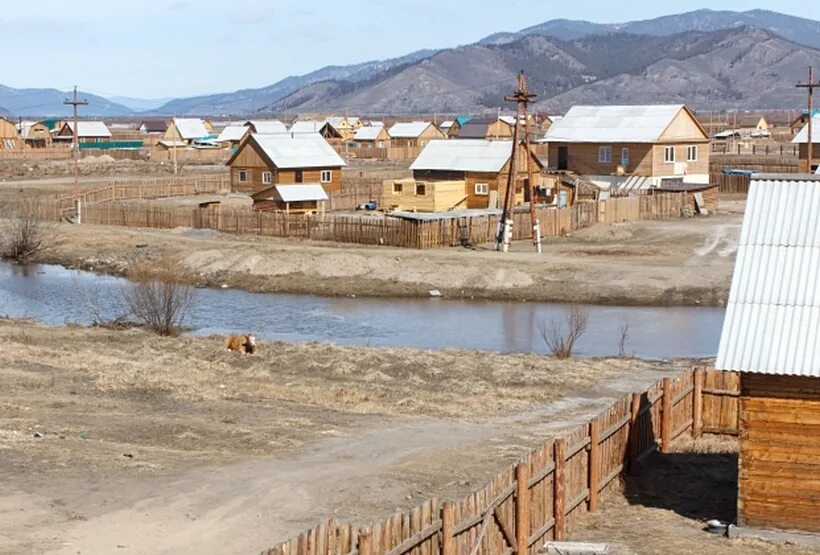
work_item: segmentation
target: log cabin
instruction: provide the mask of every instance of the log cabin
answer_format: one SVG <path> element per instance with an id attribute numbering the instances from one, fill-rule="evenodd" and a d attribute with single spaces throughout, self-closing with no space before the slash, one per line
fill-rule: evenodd
<path id="1" fill-rule="evenodd" d="M 502 208 L 507 188 L 509 169 L 512 156 L 512 141 L 494 141 L 475 139 L 455 139 L 443 141 L 431 141 L 410 167 L 414 180 L 422 182 L 451 181 L 464 181 L 464 202 L 458 204 L 460 208 Z M 516 205 L 525 202 L 525 186 L 527 182 L 526 155 L 523 148 L 519 149 L 518 174 L 516 181 L 515 200 Z M 542 184 L 541 173 L 544 165 L 534 154 L 530 154 L 536 186 Z"/>
<path id="2" fill-rule="evenodd" d="M 806 123 L 797 134 L 791 142 L 798 145 L 798 164 L 800 173 L 815 173 L 820 171 L 820 113 L 814 115 L 812 122 L 812 167 L 808 168 L 808 120 L 806 117 Z"/>
<path id="3" fill-rule="evenodd" d="M 758 174 L 752 180 L 740 235 L 740 241 L 716 363 L 716 369 L 740 372 L 740 396 L 737 522 L 739 527 L 760 530 L 790 530 L 820 532 L 820 379 L 820 349 L 817 342 L 820 323 L 820 279 L 817 254 L 820 249 L 817 215 L 820 210 L 820 176 Z"/>
<path id="4" fill-rule="evenodd" d="M 447 139 L 446 135 L 431 122 L 400 122 L 394 124 L 388 131 L 391 138 L 391 145 L 395 147 L 424 147 L 431 141 L 437 139 Z"/>
<path id="5" fill-rule="evenodd" d="M 326 192 L 333 192 L 342 190 L 342 169 L 346 164 L 324 138 L 317 134 L 249 135 L 226 163 L 230 167 L 232 191 L 255 193 L 279 184 L 320 184 Z"/>
<path id="6" fill-rule="evenodd" d="M 690 183 L 709 183 L 709 136 L 686 105 L 647 105 L 643 106 L 573 106 L 563 118 L 552 123 L 542 140 L 548 144 L 549 169 L 560 171 L 568 171 L 582 175 L 602 188 L 610 188 L 631 177 L 647 177 L 653 187 L 659 185 L 666 178 L 681 178 Z"/>
<path id="7" fill-rule="evenodd" d="M 81 143 L 95 143 L 108 142 L 111 140 L 112 134 L 104 122 L 100 121 L 77 121 L 78 130 L 77 128 L 78 141 Z M 70 143 L 73 139 L 73 122 L 66 122 L 54 136 L 54 141 L 66 142 Z"/>

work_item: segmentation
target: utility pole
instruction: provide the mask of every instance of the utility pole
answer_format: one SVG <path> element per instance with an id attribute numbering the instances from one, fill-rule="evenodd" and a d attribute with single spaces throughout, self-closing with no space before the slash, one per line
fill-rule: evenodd
<path id="1" fill-rule="evenodd" d="M 513 95 L 505 97 L 506 101 L 517 102 L 516 116 L 513 130 L 512 151 L 503 211 L 496 238 L 496 249 L 507 253 L 512 235 L 512 214 L 518 170 L 518 155 L 520 139 L 520 130 L 523 120 L 525 123 L 524 136 L 524 145 L 526 150 L 528 179 L 527 185 L 529 190 L 531 219 L 533 227 L 533 243 L 536 247 L 537 252 L 540 252 L 540 227 L 537 218 L 534 205 L 534 186 L 532 177 L 531 154 L 529 143 L 528 103 L 536 97 L 527 91 L 526 79 L 523 70 L 518 77 L 518 87 Z"/>
<path id="2" fill-rule="evenodd" d="M 812 174 L 813 150 L 813 88 L 820 88 L 820 82 L 813 82 L 813 71 L 812 66 L 809 66 L 808 71 L 808 83 L 798 83 L 795 87 L 808 89 L 808 103 L 807 142 L 807 173 Z"/>
<path id="3" fill-rule="evenodd" d="M 178 171 L 177 148 L 177 137 L 179 136 L 181 142 L 181 136 L 177 127 L 177 123 L 175 114 L 174 113 L 172 120 L 173 131 L 172 142 L 173 169 L 174 175 L 177 175 Z"/>
<path id="4" fill-rule="evenodd" d="M 73 109 L 73 122 L 72 126 L 73 136 L 72 152 L 73 164 L 73 191 L 72 195 L 76 206 L 79 201 L 79 168 L 78 164 L 79 158 L 79 145 L 78 122 L 78 107 L 88 105 L 88 100 L 78 100 L 77 86 L 75 85 L 73 91 L 72 99 L 64 99 L 64 105 L 71 105 Z M 80 208 L 77 206 L 78 214 Z"/>

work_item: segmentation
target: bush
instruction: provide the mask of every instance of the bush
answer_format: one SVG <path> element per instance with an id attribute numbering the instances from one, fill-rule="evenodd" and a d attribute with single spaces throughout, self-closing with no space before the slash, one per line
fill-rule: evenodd
<path id="1" fill-rule="evenodd" d="M 134 264 L 127 273 L 128 279 L 133 282 L 124 289 L 123 296 L 132 318 L 141 325 L 160 335 L 174 335 L 178 334 L 190 312 L 194 300 L 195 290 L 186 280 L 186 271 L 178 262 L 167 259 L 159 262 L 142 261 Z"/>
<path id="2" fill-rule="evenodd" d="M 538 325 L 542 338 L 555 358 L 566 359 L 572 356 L 575 344 L 586 330 L 588 319 L 588 311 L 578 306 L 573 306 L 566 311 L 564 323 L 555 317 L 548 325 L 543 321 Z"/>
<path id="3" fill-rule="evenodd" d="M 45 248 L 49 227 L 36 216 L 36 204 L 31 202 L 23 202 L 13 209 L 0 241 L 0 255 L 4 258 L 18 262 L 26 262 L 39 252 Z"/>

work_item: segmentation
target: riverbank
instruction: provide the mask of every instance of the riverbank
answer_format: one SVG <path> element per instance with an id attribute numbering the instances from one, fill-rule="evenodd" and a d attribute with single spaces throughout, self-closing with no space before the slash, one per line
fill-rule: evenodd
<path id="1" fill-rule="evenodd" d="M 447 298 L 582 303 L 611 305 L 722 306 L 728 295 L 742 214 L 743 202 L 732 202 L 721 214 L 706 218 L 598 225 L 577 232 L 570 237 L 545 239 L 542 255 L 533 254 L 529 242 L 514 243 L 512 252 L 502 256 L 488 245 L 471 249 L 457 248 L 426 251 L 323 243 L 252 236 L 236 236 L 205 230 L 176 229 L 168 231 L 101 226 L 60 224 L 54 231 L 55 242 L 39 256 L 38 261 L 121 276 L 133 260 L 143 257 L 154 259 L 170 257 L 184 262 L 200 286 L 226 286 L 258 292 L 279 292 L 339 296 L 426 297 L 435 289 Z"/>
<path id="2" fill-rule="evenodd" d="M 565 361 L 534 355 L 507 355 L 461 351 L 433 351 L 261 342 L 258 356 L 243 356 L 226 351 L 221 337 L 160 338 L 139 330 L 117 331 L 76 326 L 45 327 L 21 320 L 0 320 L 0 387 L 4 391 L 0 412 L 0 553 L 200 553 L 217 544 L 224 553 L 254 553 L 329 516 L 359 522 L 379 517 L 432 496 L 455 498 L 483 483 L 500 468 L 549 436 L 605 408 L 611 399 L 689 367 L 692 361 L 649 362 L 630 359 L 581 359 Z"/>

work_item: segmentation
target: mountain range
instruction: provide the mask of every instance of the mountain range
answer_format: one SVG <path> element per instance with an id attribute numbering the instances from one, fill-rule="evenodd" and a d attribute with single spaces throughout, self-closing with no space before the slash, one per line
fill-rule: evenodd
<path id="1" fill-rule="evenodd" d="M 698 108 L 794 108 L 802 105 L 805 97 L 793 84 L 804 79 L 809 64 L 820 67 L 820 22 L 763 10 L 741 12 L 698 10 L 692 12 L 618 24 L 607 24 L 557 19 L 514 32 L 498 32 L 472 44 L 440 50 L 421 50 L 401 57 L 346 66 L 330 66 L 299 76 L 291 76 L 267 87 L 172 100 L 164 104 L 125 97 L 108 99 L 85 94 L 91 104 L 81 113 L 94 116 L 161 115 L 292 115 L 302 112 L 334 112 L 382 114 L 493 112 L 503 104 L 502 97 L 510 93 L 519 70 L 527 72 L 530 89 L 538 95 L 537 109 L 561 111 L 576 103 L 612 104 L 617 103 L 684 102 Z M 50 89 L 12 89 L 0 86 L 0 106 L 15 114 L 68 115 L 71 106 L 61 105 L 66 93 Z"/>

